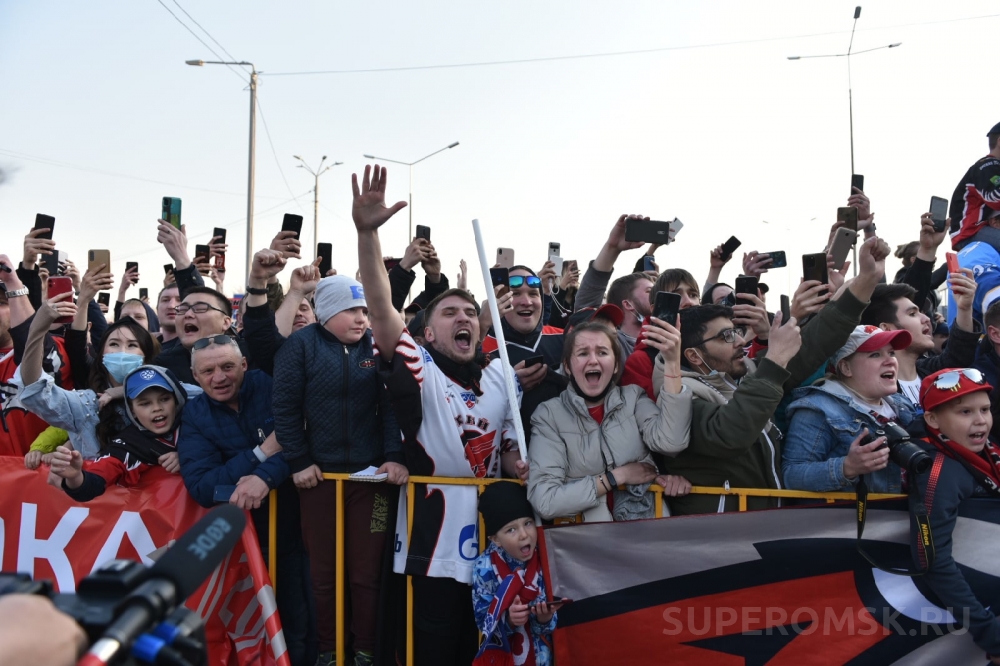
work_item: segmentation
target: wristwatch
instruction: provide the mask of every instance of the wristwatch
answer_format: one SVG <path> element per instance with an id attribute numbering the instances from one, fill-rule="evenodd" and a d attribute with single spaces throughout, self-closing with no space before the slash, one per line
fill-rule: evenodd
<path id="1" fill-rule="evenodd" d="M 609 470 L 604 473 L 613 491 L 618 489 L 618 484 L 612 472 Z"/>
<path id="2" fill-rule="evenodd" d="M 29 295 L 29 291 L 28 287 L 23 287 L 16 290 L 6 291 L 5 294 L 8 299 L 16 297 L 25 296 Z"/>
<path id="3" fill-rule="evenodd" d="M 247 294 L 254 295 L 267 295 L 269 291 L 265 288 L 254 288 L 247 285 L 245 288 Z"/>

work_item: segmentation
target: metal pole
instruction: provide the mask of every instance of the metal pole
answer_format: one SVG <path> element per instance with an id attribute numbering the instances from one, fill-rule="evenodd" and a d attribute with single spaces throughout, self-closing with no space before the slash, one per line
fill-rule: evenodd
<path id="1" fill-rule="evenodd" d="M 318 184 L 319 174 L 315 174 L 314 199 L 314 249 L 315 247 L 314 257 L 318 255 Z"/>
<path id="2" fill-rule="evenodd" d="M 408 165 L 409 172 L 408 176 L 409 198 L 408 202 L 409 214 L 409 234 L 407 240 L 407 246 L 413 239 L 413 216 L 412 193 L 412 164 Z"/>
<path id="3" fill-rule="evenodd" d="M 255 120 L 257 81 L 257 73 L 254 68 L 251 73 L 250 84 L 250 112 L 249 145 L 248 189 L 247 202 L 246 261 L 246 270 L 248 274 L 251 267 L 254 252 L 253 239 L 254 184 L 255 164 Z"/>

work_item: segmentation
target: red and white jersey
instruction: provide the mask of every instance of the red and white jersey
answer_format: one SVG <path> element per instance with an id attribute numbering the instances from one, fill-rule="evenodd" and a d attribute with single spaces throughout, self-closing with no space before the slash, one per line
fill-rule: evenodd
<path id="1" fill-rule="evenodd" d="M 396 416 L 404 435 L 404 445 L 409 473 L 414 476 L 429 476 L 494 478 L 500 475 L 500 457 L 516 440 L 513 418 L 516 410 L 509 405 L 501 360 L 493 360 L 483 371 L 479 386 L 481 395 L 463 386 L 444 373 L 426 350 L 416 344 L 410 335 L 403 332 L 390 365 L 382 364 L 382 375 L 392 396 Z M 413 533 L 406 538 L 406 493 L 401 491 L 396 533 L 396 556 L 394 570 L 399 573 L 453 578 L 471 584 L 473 563 L 479 553 L 478 521 L 478 494 L 476 486 L 428 485 L 416 487 Z M 521 398 L 521 387 L 515 382 L 518 404 Z"/>

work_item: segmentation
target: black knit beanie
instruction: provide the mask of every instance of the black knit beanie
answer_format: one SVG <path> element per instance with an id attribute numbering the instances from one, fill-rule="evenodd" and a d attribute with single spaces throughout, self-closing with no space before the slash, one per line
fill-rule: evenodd
<path id="1" fill-rule="evenodd" d="M 527 498 L 527 488 L 518 483 L 510 481 L 506 482 L 498 482 L 488 485 L 480 496 L 479 501 L 479 510 L 483 517 L 485 524 L 485 531 L 487 536 L 494 536 L 508 523 L 521 518 L 534 518 L 534 511 Z"/>

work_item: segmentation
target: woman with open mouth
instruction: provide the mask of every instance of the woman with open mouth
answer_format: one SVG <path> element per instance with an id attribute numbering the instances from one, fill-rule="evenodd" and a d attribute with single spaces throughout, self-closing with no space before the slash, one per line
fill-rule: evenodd
<path id="1" fill-rule="evenodd" d="M 670 495 L 686 494 L 692 485 L 681 477 L 658 474 L 650 452 L 675 454 L 687 447 L 690 433 L 692 393 L 683 387 L 680 378 L 680 331 L 669 324 L 655 319 L 643 330 L 646 343 L 660 351 L 665 359 L 664 382 L 656 403 L 638 386 L 618 386 L 624 362 L 615 331 L 597 320 L 578 325 L 566 336 L 562 362 L 570 375 L 570 385 L 561 395 L 541 404 L 531 418 L 530 474 L 527 482 L 529 500 L 544 519 L 582 514 L 586 521 L 629 520 L 654 517 L 653 497 L 646 489 L 655 481 Z"/>

